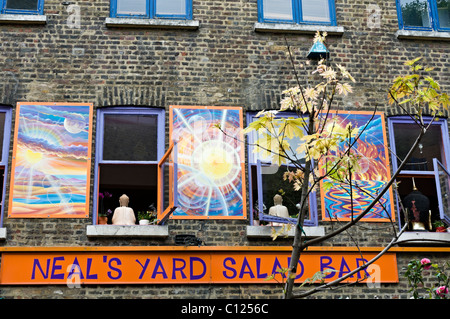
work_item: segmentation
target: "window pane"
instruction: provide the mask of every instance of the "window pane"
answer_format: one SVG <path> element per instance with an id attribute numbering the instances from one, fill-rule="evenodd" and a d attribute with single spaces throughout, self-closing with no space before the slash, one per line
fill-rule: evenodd
<path id="1" fill-rule="evenodd" d="M 437 3 L 438 14 L 440 27 L 445 28 L 450 28 L 450 0 L 438 0 Z"/>
<path id="2" fill-rule="evenodd" d="M 293 183 L 283 178 L 284 173 L 288 170 L 288 167 L 284 165 L 279 167 L 277 172 L 273 174 L 262 174 L 262 191 L 263 203 L 266 209 L 263 213 L 269 213 L 270 207 L 274 205 L 273 199 L 276 194 L 282 195 L 283 199 L 283 205 L 287 207 L 290 216 L 294 216 L 298 214 L 298 208 L 295 206 L 300 202 L 301 196 L 301 191 L 295 191 L 293 187 Z M 291 167 L 289 170 L 294 171 L 297 169 Z M 308 215 L 305 219 L 311 219 Z"/>
<path id="3" fill-rule="evenodd" d="M 106 114 L 104 118 L 103 156 L 103 160 L 143 161 L 157 161 L 157 115 L 128 115 Z"/>
<path id="4" fill-rule="evenodd" d="M 5 121 L 6 113 L 2 112 L 0 114 L 0 162 L 2 159 L 3 141 L 4 137 Z"/>
<path id="5" fill-rule="evenodd" d="M 400 0 L 403 20 L 403 24 L 406 26 L 426 27 L 430 27 L 430 21 L 429 14 L 428 1 L 426 0 Z"/>
<path id="6" fill-rule="evenodd" d="M 117 0 L 117 14 L 132 15 L 145 15 L 147 11 L 147 9 L 146 0 Z"/>
<path id="7" fill-rule="evenodd" d="M 263 14 L 265 19 L 286 20 L 293 20 L 292 5 L 292 0 L 263 0 L 263 10 L 264 10 Z"/>
<path id="8" fill-rule="evenodd" d="M 443 160 L 441 151 L 442 149 L 442 138 L 440 125 L 432 125 L 426 132 L 417 148 L 410 158 L 404 169 L 404 170 L 425 171 L 433 171 L 433 158 L 437 158 L 441 163 Z M 394 129 L 396 153 L 399 158 L 402 159 L 406 156 L 419 134 L 419 129 L 413 124 L 406 124 L 394 123 Z M 399 159 L 397 161 L 398 165 L 401 163 Z"/>
<path id="9" fill-rule="evenodd" d="M 38 0 L 7 0 L 6 4 L 6 8 L 9 9 L 32 10 L 37 10 L 38 8 Z"/>
<path id="10" fill-rule="evenodd" d="M 331 22 L 330 21 L 329 8 L 329 4 L 328 0 L 302 0 L 302 7 L 303 21 Z"/>
<path id="11" fill-rule="evenodd" d="M 186 13 L 186 0 L 157 0 L 156 3 L 156 14 L 159 15 L 185 15 Z"/>

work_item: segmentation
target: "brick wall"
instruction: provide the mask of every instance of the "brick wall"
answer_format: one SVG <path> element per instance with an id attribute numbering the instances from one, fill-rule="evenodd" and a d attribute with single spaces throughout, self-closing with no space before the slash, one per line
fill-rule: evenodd
<path id="1" fill-rule="evenodd" d="M 79 28 L 72 28 L 66 23 L 69 16 L 67 9 L 60 1 L 45 0 L 45 11 L 47 21 L 46 25 L 0 24 L 0 103 L 14 106 L 17 101 L 64 102 L 93 102 L 95 107 L 143 105 L 168 108 L 170 104 L 240 106 L 247 110 L 257 110 L 277 108 L 281 91 L 295 84 L 290 62 L 285 51 L 285 38 L 292 48 L 302 81 L 307 81 L 310 68 L 307 64 L 306 55 L 311 45 L 312 34 L 256 33 L 252 28 L 257 19 L 257 0 L 193 0 L 193 17 L 200 22 L 199 30 L 131 28 L 114 28 L 105 26 L 105 18 L 109 16 L 109 0 L 80 0 L 73 2 L 81 8 L 81 23 Z M 346 29 L 343 35 L 328 37 L 327 46 L 331 53 L 331 62 L 345 65 L 356 79 L 354 93 L 339 102 L 347 109 L 371 110 L 376 106 L 388 115 L 396 114 L 400 111 L 387 105 L 386 92 L 393 78 L 406 70 L 402 62 L 423 55 L 426 64 L 436 67 L 433 75 L 445 91 L 450 91 L 450 45 L 445 41 L 399 40 L 394 35 L 398 28 L 395 1 L 376 1 L 381 10 L 380 27 L 369 28 L 366 9 L 373 1 L 336 0 L 337 23 Z M 247 221 L 169 221 L 169 239 L 86 239 L 86 226 L 92 223 L 91 219 L 5 219 L 4 224 L 8 232 L 7 238 L 0 246 L 128 245 L 174 245 L 172 235 L 186 233 L 198 235 L 208 245 L 290 245 L 289 241 L 282 238 L 276 241 L 248 239 L 245 234 Z M 271 285 L 251 286 L 225 286 L 135 286 L 89 287 L 71 290 L 65 287 L 0 287 L 0 297 L 38 297 L 44 295 L 50 298 L 71 297 L 183 297 L 280 297 L 280 289 Z M 352 296 L 392 296 L 407 299 L 404 280 L 400 285 L 386 285 L 381 292 L 369 291 L 362 287 L 335 292 L 333 298 Z M 363 235 L 362 245 L 372 246 L 385 244 L 391 237 L 383 234 L 387 224 L 370 224 L 352 230 L 353 235 Z M 354 245 L 347 235 L 330 240 L 326 245 Z M 399 273 L 407 258 L 399 256 Z M 320 222 L 328 231 L 332 225 Z"/>

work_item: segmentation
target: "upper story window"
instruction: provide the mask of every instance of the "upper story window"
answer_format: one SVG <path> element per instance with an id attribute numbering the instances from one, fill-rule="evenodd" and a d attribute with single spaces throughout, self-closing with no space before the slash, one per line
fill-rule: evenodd
<path id="1" fill-rule="evenodd" d="M 4 14 L 43 14 L 44 0 L 0 0 L 1 6 L 1 13 Z"/>
<path id="2" fill-rule="evenodd" d="M 96 159 L 95 174 L 95 184 L 94 197 L 96 201 L 94 208 L 98 215 L 103 215 L 110 209 L 112 213 L 119 205 L 119 197 L 125 193 L 129 198 L 129 207 L 133 208 L 138 222 L 138 211 L 147 211 L 152 204 L 156 208 L 157 204 L 158 176 L 158 161 L 162 158 L 164 151 L 164 109 L 121 107 L 99 109 L 97 115 Z M 109 215 L 109 223 L 113 216 Z"/>
<path id="3" fill-rule="evenodd" d="M 289 23 L 306 24 L 313 24 L 336 25 L 335 10 L 334 0 L 258 0 L 258 4 L 259 22 Z"/>
<path id="4" fill-rule="evenodd" d="M 253 213 L 250 219 L 252 221 L 261 216 L 263 221 L 270 221 L 271 218 L 266 215 L 269 214 L 270 207 L 274 205 L 274 199 L 275 195 L 281 195 L 283 199 L 283 206 L 286 206 L 290 217 L 295 219 L 299 212 L 297 205 L 300 201 L 301 191 L 295 191 L 292 183 L 284 179 L 283 174 L 288 171 L 295 171 L 297 168 L 294 161 L 301 165 L 305 164 L 304 156 L 297 156 L 295 152 L 291 151 L 286 152 L 289 157 L 292 161 L 279 166 L 271 162 L 271 157 L 269 153 L 263 149 L 258 147 L 256 142 L 261 135 L 267 134 L 264 128 L 258 131 L 254 131 L 249 134 L 248 160 L 250 209 Z M 311 192 L 309 198 L 308 204 L 309 208 L 309 216 L 306 217 L 304 224 L 307 226 L 317 226 L 317 217 L 316 196 L 315 192 Z M 300 141 L 297 136 L 292 138 L 285 138 L 293 151 L 298 148 Z M 247 115 L 247 125 L 256 120 L 256 113 L 249 112 Z M 276 115 L 279 117 L 295 117 L 295 113 L 281 112 Z M 260 216 L 259 212 L 265 214 Z M 275 127 L 278 124 L 274 123 Z"/>
<path id="5" fill-rule="evenodd" d="M 397 7 L 399 24 L 399 28 L 403 29 L 423 31 L 450 31 L 450 0 L 397 0 Z"/>
<path id="6" fill-rule="evenodd" d="M 1 220 L 0 227 L 3 223 L 3 213 L 5 193 L 6 188 L 5 187 L 7 179 L 7 170 L 9 151 L 10 142 L 11 120 L 11 107 L 6 107 L 0 106 L 0 169 L 0 192 L 1 200 L 0 205 L 1 215 Z"/>
<path id="7" fill-rule="evenodd" d="M 399 221 L 402 226 L 407 221 L 410 225 L 408 230 L 421 230 L 434 231 L 433 222 L 446 219 L 441 202 L 440 193 L 443 187 L 439 178 L 436 178 L 436 171 L 439 170 L 438 163 L 441 164 L 444 169 L 448 168 L 449 152 L 449 144 L 447 124 L 447 120 L 441 119 L 433 122 L 404 167 L 397 178 L 398 186 L 397 191 L 406 210 L 409 202 L 404 198 L 418 191 L 428 199 L 429 204 L 426 212 L 420 213 L 420 216 L 414 216 L 410 211 L 406 217 L 404 211 L 401 212 Z M 411 119 L 403 117 L 392 117 L 388 119 L 391 148 L 393 153 L 392 157 L 393 170 L 396 171 L 400 162 L 407 154 L 419 134 L 420 130 Z M 419 205 L 417 200 L 417 209 L 420 210 Z"/>
<path id="8" fill-rule="evenodd" d="M 123 17 L 142 18 L 153 19 L 157 18 L 170 19 L 192 19 L 192 0 L 111 0 L 111 17 L 116 17 L 118 18 Z"/>

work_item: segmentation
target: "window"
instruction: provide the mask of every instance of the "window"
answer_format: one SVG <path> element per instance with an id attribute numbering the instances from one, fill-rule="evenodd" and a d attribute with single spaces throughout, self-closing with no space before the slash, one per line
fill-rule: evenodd
<path id="1" fill-rule="evenodd" d="M 397 182 L 399 182 L 397 191 L 402 201 L 413 191 L 414 187 L 429 199 L 431 215 L 431 223 L 445 218 L 439 206 L 439 199 L 438 192 L 441 188 L 439 181 L 435 178 L 436 160 L 443 164 L 444 168 L 448 168 L 448 150 L 449 144 L 447 124 L 446 120 L 441 119 L 433 122 L 425 135 L 397 178 Z M 390 139 L 392 150 L 392 158 L 393 170 L 396 170 L 400 162 L 408 152 L 419 134 L 419 128 L 413 123 L 411 119 L 403 117 L 392 117 L 388 119 Z M 400 211 L 399 221 L 402 227 L 406 220 L 405 211 Z M 429 224 L 429 216 L 425 216 L 428 218 L 424 222 L 427 230 L 432 230 Z"/>
<path id="2" fill-rule="evenodd" d="M 2 9 L 1 13 L 4 14 L 43 14 L 44 0 L 0 0 L 2 6 L 1 10 Z"/>
<path id="3" fill-rule="evenodd" d="M 192 19 L 192 0 L 111 0 L 111 17 L 122 17 L 145 18 L 149 18 L 154 19 L 154 18 L 177 19 Z"/>
<path id="4" fill-rule="evenodd" d="M 258 211 L 268 214 L 270 208 L 273 204 L 274 196 L 279 193 L 283 198 L 283 205 L 287 207 L 291 217 L 298 215 L 298 209 L 296 206 L 300 200 L 301 192 L 293 190 L 293 184 L 288 181 L 283 179 L 283 174 L 288 170 L 296 169 L 292 163 L 279 166 L 271 164 L 270 159 L 265 157 L 264 151 L 254 153 L 254 144 L 257 139 L 257 132 L 252 132 L 249 136 L 248 158 L 250 211 L 252 211 L 250 221 L 253 222 L 253 219 L 259 217 Z M 317 225 L 317 219 L 316 196 L 313 191 L 309 197 L 309 215 L 305 220 L 305 226 L 313 226 Z M 247 113 L 247 125 L 255 120 L 256 113 Z M 293 139 L 288 139 L 291 148 L 295 150 L 298 146 L 298 142 Z M 297 159 L 294 153 L 288 151 L 289 157 L 298 160 L 301 164 L 305 164 L 304 159 Z M 289 117 L 297 116 L 284 111 L 282 115 L 278 114 L 277 116 Z"/>
<path id="5" fill-rule="evenodd" d="M 11 125 L 11 108 L 5 107 L 0 106 L 0 169 L 0 189 L 1 203 L 0 201 L 1 209 L 1 219 L 0 226 L 3 225 L 3 216 L 5 192 L 6 188 L 5 188 L 7 177 L 7 168 L 9 153 L 9 148 Z"/>
<path id="6" fill-rule="evenodd" d="M 450 0 L 397 0 L 397 6 L 399 25 L 400 29 L 431 31 L 433 30 L 438 31 L 450 31 Z"/>
<path id="7" fill-rule="evenodd" d="M 112 211 L 119 205 L 118 198 L 125 193 L 130 199 L 129 205 L 135 212 L 148 210 L 150 205 L 157 206 L 158 172 L 158 160 L 162 158 L 164 151 L 164 109 L 145 108 L 118 107 L 98 109 L 97 118 L 96 163 L 94 200 L 94 210 L 97 214 Z M 109 194 L 113 196 L 103 196 Z"/>
<path id="8" fill-rule="evenodd" d="M 334 0 L 258 0 L 259 22 L 293 23 L 302 24 L 315 24 L 336 25 L 335 10 Z"/>

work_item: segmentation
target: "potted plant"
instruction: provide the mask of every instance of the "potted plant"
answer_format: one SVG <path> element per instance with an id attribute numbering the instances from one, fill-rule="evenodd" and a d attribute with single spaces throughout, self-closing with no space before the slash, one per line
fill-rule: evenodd
<path id="1" fill-rule="evenodd" d="M 446 232 L 447 230 L 447 228 L 444 223 L 440 220 L 439 221 L 435 221 L 433 224 L 434 227 L 436 232 Z"/>
<path id="2" fill-rule="evenodd" d="M 138 211 L 138 217 L 140 226 L 141 225 L 148 225 L 150 221 L 150 215 L 149 211 Z"/>
<path id="3" fill-rule="evenodd" d="M 152 224 L 156 221 L 157 217 L 156 214 L 156 210 L 153 210 L 151 205 L 150 208 L 152 210 L 142 211 L 138 211 L 138 216 L 139 224 L 141 225 L 145 225 Z"/>
<path id="4" fill-rule="evenodd" d="M 108 217 L 112 212 L 109 208 L 105 213 L 105 209 L 104 200 L 105 200 L 112 197 L 112 194 L 106 191 L 104 193 L 102 192 L 99 193 L 99 204 L 98 219 L 98 223 L 101 224 L 107 224 Z"/>

